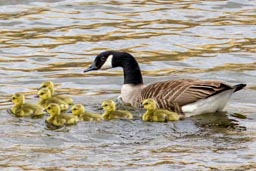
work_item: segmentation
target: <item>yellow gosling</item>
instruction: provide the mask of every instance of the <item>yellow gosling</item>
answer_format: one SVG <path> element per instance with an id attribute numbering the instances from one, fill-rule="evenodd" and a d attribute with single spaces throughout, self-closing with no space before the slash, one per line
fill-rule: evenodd
<path id="1" fill-rule="evenodd" d="M 40 99 L 40 102 L 39 100 L 38 105 L 42 106 L 43 108 L 47 108 L 47 106 L 51 103 L 56 103 L 60 105 L 61 111 L 64 111 L 68 109 L 69 108 L 69 104 L 62 100 L 52 97 L 50 90 L 51 89 L 45 88 L 38 90 L 38 95 Z"/>
<path id="2" fill-rule="evenodd" d="M 58 127 L 61 127 L 65 125 L 72 125 L 76 124 L 78 120 L 77 119 L 77 118 L 71 115 L 66 114 L 62 113 L 61 112 L 60 105 L 56 103 L 50 103 L 47 107 L 46 109 L 47 111 L 50 115 L 51 116 L 47 118 L 46 121 L 51 124 Z"/>
<path id="3" fill-rule="evenodd" d="M 47 82 L 43 82 L 40 86 L 39 90 L 44 88 L 48 88 L 50 90 L 52 97 L 53 97 L 55 98 L 63 101 L 70 105 L 71 105 L 75 104 L 73 103 L 73 99 L 70 97 L 62 95 L 55 94 L 55 92 L 54 85 L 52 81 L 45 81 Z"/>
<path id="4" fill-rule="evenodd" d="M 105 111 L 102 116 L 104 120 L 121 119 L 133 119 L 133 115 L 128 111 L 120 110 L 116 110 L 116 105 L 114 101 L 110 100 L 105 100 L 107 101 L 103 101 L 102 106 L 104 111 Z"/>
<path id="5" fill-rule="evenodd" d="M 180 117 L 177 113 L 162 109 L 159 109 L 158 110 L 156 101 L 153 99 L 145 99 L 143 102 L 144 109 L 148 110 L 143 114 L 142 119 L 143 121 L 154 122 L 163 122 L 172 121 L 176 121 L 180 119 Z"/>
<path id="6" fill-rule="evenodd" d="M 99 121 L 103 119 L 101 115 L 99 114 L 95 114 L 85 111 L 85 109 L 83 105 L 81 104 L 77 104 L 73 106 L 71 112 L 72 110 L 72 114 L 75 116 L 79 118 L 79 120 L 84 121 Z"/>
<path id="7" fill-rule="evenodd" d="M 23 94 L 19 93 L 14 93 L 16 94 L 12 95 L 11 100 L 14 105 L 13 107 L 12 105 L 11 112 L 16 116 L 20 117 L 24 117 L 33 116 L 31 117 L 38 116 L 42 116 L 44 115 L 43 108 L 37 105 L 32 104 L 28 103 L 25 103 L 25 96 Z"/>

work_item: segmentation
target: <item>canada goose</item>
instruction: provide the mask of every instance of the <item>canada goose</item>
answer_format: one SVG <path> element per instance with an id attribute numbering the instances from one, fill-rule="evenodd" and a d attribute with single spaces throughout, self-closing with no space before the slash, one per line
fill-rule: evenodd
<path id="1" fill-rule="evenodd" d="M 73 99 L 67 96 L 56 94 L 55 95 L 54 85 L 52 81 L 47 81 L 42 83 L 41 84 L 39 90 L 43 88 L 47 88 L 50 89 L 52 96 L 53 97 L 57 99 L 59 99 L 69 104 L 69 105 L 73 105 Z"/>
<path id="2" fill-rule="evenodd" d="M 104 111 L 105 111 L 102 116 L 104 120 L 121 119 L 133 119 L 133 118 L 132 114 L 128 111 L 120 110 L 116 110 L 116 105 L 114 101 L 110 100 L 105 100 L 104 102 L 103 100 L 102 106 Z"/>
<path id="3" fill-rule="evenodd" d="M 50 90 L 51 89 L 45 88 L 43 88 L 38 91 L 38 95 L 40 99 L 40 102 L 39 100 L 38 105 L 43 106 L 41 107 L 45 108 L 51 103 L 56 103 L 60 105 L 61 111 L 67 110 L 69 107 L 69 105 L 65 102 L 62 100 L 52 97 Z"/>
<path id="4" fill-rule="evenodd" d="M 100 70 L 118 67 L 122 67 L 124 74 L 124 83 L 122 87 L 121 92 L 120 99 L 125 103 L 130 104 L 134 107 L 139 107 L 141 103 L 144 99 L 151 98 L 155 99 L 160 109 L 166 109 L 174 111 L 178 113 L 184 113 L 187 117 L 204 113 L 211 113 L 219 111 L 222 111 L 228 101 L 233 93 L 240 90 L 246 86 L 246 84 L 240 84 L 233 86 L 228 85 L 219 81 L 207 81 L 188 79 L 171 80 L 153 83 L 146 86 L 143 85 L 143 81 L 142 76 L 139 65 L 134 57 L 130 54 L 125 52 L 110 51 L 106 51 L 99 54 L 95 59 L 92 65 L 87 69 L 83 72 L 88 72 L 94 70 Z"/>
<path id="5" fill-rule="evenodd" d="M 81 104 L 77 104 L 73 106 L 71 110 L 73 115 L 78 117 L 80 119 L 78 120 L 85 121 L 98 121 L 102 120 L 102 116 L 99 114 L 95 114 L 85 111 L 85 109 L 83 105 Z"/>
<path id="6" fill-rule="evenodd" d="M 158 110 L 156 101 L 153 99 L 147 99 L 143 100 L 143 103 L 144 109 L 148 110 L 143 114 L 142 119 L 143 121 L 158 122 L 176 121 L 180 119 L 179 115 L 177 113 L 162 109 L 159 109 Z"/>
<path id="7" fill-rule="evenodd" d="M 12 95 L 12 99 L 11 97 L 12 103 L 15 105 L 11 108 L 11 112 L 16 116 L 20 117 L 37 116 L 42 116 L 44 115 L 43 108 L 37 105 L 29 104 L 30 103 L 25 103 L 25 96 L 23 94 L 19 93 L 14 93 L 16 94 Z"/>
<path id="8" fill-rule="evenodd" d="M 47 111 L 50 115 L 51 116 L 46 119 L 47 123 L 49 123 L 55 126 L 62 127 L 60 126 L 69 125 L 73 125 L 77 123 L 77 118 L 71 115 L 66 114 L 62 113 L 61 112 L 60 105 L 56 103 L 50 103 L 47 107 L 46 109 Z"/>

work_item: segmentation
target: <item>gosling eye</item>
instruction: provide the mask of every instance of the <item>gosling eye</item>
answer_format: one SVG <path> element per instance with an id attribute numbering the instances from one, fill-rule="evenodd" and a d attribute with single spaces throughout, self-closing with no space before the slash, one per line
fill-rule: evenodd
<path id="1" fill-rule="evenodd" d="M 144 105 L 148 105 L 148 103 L 144 103 Z"/>
<path id="2" fill-rule="evenodd" d="M 44 95 L 44 93 L 40 93 L 40 95 Z"/>
<path id="3" fill-rule="evenodd" d="M 17 98 L 13 97 L 11 98 L 14 100 Z"/>
<path id="4" fill-rule="evenodd" d="M 52 108 L 48 107 L 47 110 L 50 110 Z"/>
<path id="5" fill-rule="evenodd" d="M 105 104 L 104 107 L 107 107 L 109 105 Z"/>
<path id="6" fill-rule="evenodd" d="M 74 109 L 74 111 L 78 109 L 74 108 L 73 111 Z"/>
<path id="7" fill-rule="evenodd" d="M 46 88 L 46 85 L 41 86 L 44 88 Z"/>

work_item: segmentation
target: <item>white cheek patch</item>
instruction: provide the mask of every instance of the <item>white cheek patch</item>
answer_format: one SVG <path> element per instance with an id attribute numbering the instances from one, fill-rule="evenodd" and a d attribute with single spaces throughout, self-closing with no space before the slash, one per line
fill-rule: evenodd
<path id="1" fill-rule="evenodd" d="M 107 58 L 107 59 L 103 65 L 102 65 L 100 69 L 102 69 L 103 70 L 112 68 L 112 61 L 113 55 L 109 55 Z"/>

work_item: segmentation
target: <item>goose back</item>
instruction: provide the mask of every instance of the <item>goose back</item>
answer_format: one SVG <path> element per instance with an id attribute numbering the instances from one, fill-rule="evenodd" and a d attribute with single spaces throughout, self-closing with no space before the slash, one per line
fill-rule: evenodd
<path id="1" fill-rule="evenodd" d="M 171 80 L 153 83 L 143 88 L 140 95 L 137 98 L 136 104 L 139 105 L 143 99 L 151 98 L 155 99 L 157 103 L 159 108 L 171 110 L 180 113 L 182 113 L 181 108 L 181 106 L 198 101 L 199 100 L 204 99 L 229 89 L 232 89 L 232 87 L 223 83 L 219 81 L 206 81 L 187 79 L 182 79 L 178 80 Z"/>

